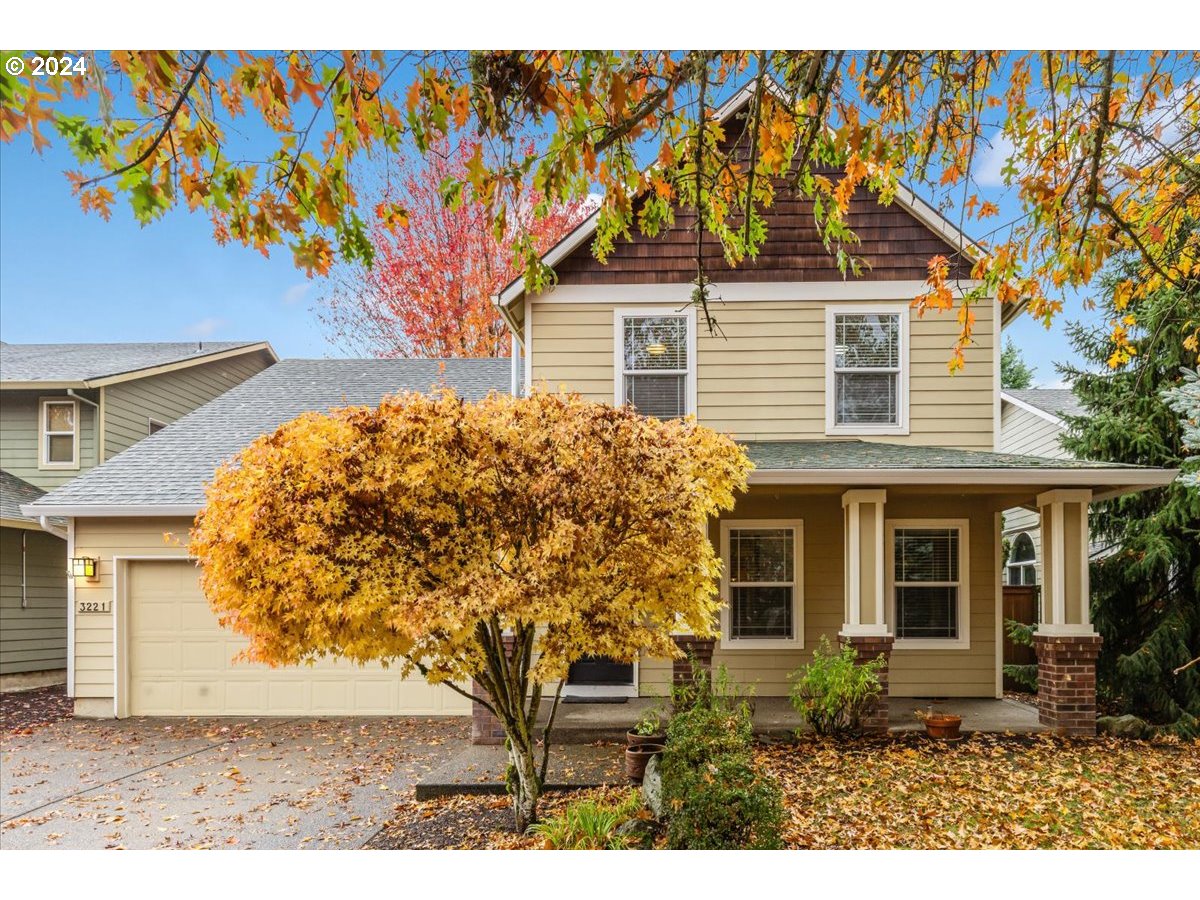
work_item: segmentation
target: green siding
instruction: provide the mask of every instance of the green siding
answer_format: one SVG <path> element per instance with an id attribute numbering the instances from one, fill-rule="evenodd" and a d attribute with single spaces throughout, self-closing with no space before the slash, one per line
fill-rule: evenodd
<path id="1" fill-rule="evenodd" d="M 167 424 L 215 398 L 267 367 L 272 362 L 266 354 L 260 352 L 182 369 L 155 376 L 108 386 L 104 390 L 105 424 L 105 458 L 109 459 L 148 435 L 150 418 Z"/>
<path id="2" fill-rule="evenodd" d="M 45 532 L 12 528 L 0 528 L 0 674 L 60 669 L 66 668 L 67 632 L 67 609 L 66 542 Z M 25 560 L 25 607 L 22 608 L 22 531 L 26 541 Z"/>
<path id="3" fill-rule="evenodd" d="M 38 469 L 38 456 L 39 400 L 45 397 L 67 397 L 65 391 L 47 390 L 25 391 L 0 391 L 0 468 L 48 492 L 85 472 L 96 464 L 96 409 L 82 401 L 78 401 L 80 436 L 80 465 L 78 469 Z M 79 395 L 97 402 L 98 391 L 78 391 Z"/>

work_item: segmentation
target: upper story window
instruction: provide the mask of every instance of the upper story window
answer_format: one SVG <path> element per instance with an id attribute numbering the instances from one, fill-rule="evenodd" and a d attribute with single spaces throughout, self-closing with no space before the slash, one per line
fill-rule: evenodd
<path id="1" fill-rule="evenodd" d="M 897 647 L 936 648 L 969 646 L 967 524 L 965 520 L 912 520 L 890 522 L 889 574 L 892 621 Z"/>
<path id="2" fill-rule="evenodd" d="M 662 419 L 677 418 L 695 412 L 695 310 L 616 310 L 616 403 L 628 403 L 645 415 Z"/>
<path id="3" fill-rule="evenodd" d="M 799 520 L 774 520 L 742 521 L 722 521 L 722 557 L 725 562 L 724 575 L 727 605 L 722 611 L 722 647 L 757 649 L 775 647 L 799 647 L 803 646 L 802 559 L 803 523 Z"/>
<path id="4" fill-rule="evenodd" d="M 827 309 L 826 432 L 830 434 L 907 434 L 907 401 L 908 313 L 894 307 L 854 307 L 832 306 Z"/>
<path id="5" fill-rule="evenodd" d="M 42 399 L 40 406 L 39 441 L 40 445 L 39 468 L 78 468 L 79 458 L 78 406 L 75 400 Z"/>

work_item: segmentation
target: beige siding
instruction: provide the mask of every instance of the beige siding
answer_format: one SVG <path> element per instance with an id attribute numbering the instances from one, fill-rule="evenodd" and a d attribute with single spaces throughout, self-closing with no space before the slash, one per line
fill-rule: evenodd
<path id="1" fill-rule="evenodd" d="M 39 469 L 39 433 L 40 399 L 49 397 L 69 399 L 64 391 L 45 390 L 41 391 L 0 391 L 0 468 L 46 491 L 52 490 L 96 465 L 96 409 L 83 401 L 78 401 L 79 419 L 79 467 L 70 469 Z M 99 392 L 81 390 L 81 395 L 96 401 Z"/>
<path id="2" fill-rule="evenodd" d="M 116 384 L 104 388 L 105 434 L 104 458 L 109 459 L 148 435 L 150 418 L 166 425 L 215 398 L 267 367 L 271 360 L 264 351 L 177 370 L 154 376 Z"/>
<path id="3" fill-rule="evenodd" d="M 970 586 L 970 648 L 949 650 L 896 649 L 891 658 L 890 691 L 893 696 L 961 696 L 992 697 L 996 695 L 996 558 L 993 510 L 986 497 L 890 495 L 884 509 L 886 518 L 969 518 Z M 804 520 L 804 648 L 795 650 L 729 650 L 717 645 L 713 664 L 724 664 L 739 683 L 753 685 L 758 696 L 786 696 L 789 690 L 788 675 L 809 660 L 822 635 L 835 645 L 844 619 L 843 569 L 843 527 L 840 494 L 768 493 L 763 489 L 741 499 L 732 518 L 800 518 Z M 670 682 L 672 664 L 663 660 L 644 660 L 640 666 L 641 694 L 654 695 L 665 693 Z M 719 529 L 715 524 L 709 531 L 715 541 Z"/>
<path id="4" fill-rule="evenodd" d="M 62 669 L 66 667 L 67 637 L 66 558 L 66 541 L 36 529 L 0 528 L 0 674 Z M 22 538 L 26 544 L 22 552 Z"/>
<path id="5" fill-rule="evenodd" d="M 178 557 L 187 551 L 176 542 L 187 541 L 188 520 L 76 519 L 76 554 L 96 556 L 100 561 L 100 580 L 92 585 L 79 580 L 75 593 L 76 652 L 75 695 L 81 700 L 113 698 L 119 672 L 114 660 L 114 577 L 117 565 L 123 565 L 122 587 L 126 600 L 126 655 L 122 660 L 122 688 L 128 714 L 298 715 L 465 714 L 470 710 L 466 700 L 446 687 L 430 687 L 417 676 L 402 680 L 398 670 L 325 660 L 312 667 L 273 668 L 231 661 L 246 642 L 220 627 L 200 592 L 194 567 L 186 561 L 113 561 L 116 556 Z M 108 612 L 80 613 L 79 606 L 86 603 L 108 604 Z"/>
<path id="6" fill-rule="evenodd" d="M 748 441 L 825 437 L 825 304 L 817 302 L 748 301 L 713 306 L 723 335 L 708 335 L 702 326 L 698 335 L 697 402 L 700 422 Z M 930 314 L 921 318 L 910 312 L 910 435 L 879 437 L 881 441 L 988 450 L 993 448 L 994 409 L 991 305 L 977 306 L 976 343 L 966 351 L 966 370 L 952 377 L 946 369 L 958 328 L 954 316 Z M 614 305 L 538 302 L 529 305 L 532 312 L 532 383 L 575 390 L 595 401 L 612 402 L 614 395 Z"/>

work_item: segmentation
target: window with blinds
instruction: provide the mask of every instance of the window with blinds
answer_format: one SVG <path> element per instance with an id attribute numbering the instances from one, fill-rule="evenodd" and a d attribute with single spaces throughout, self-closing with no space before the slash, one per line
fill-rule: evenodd
<path id="1" fill-rule="evenodd" d="M 662 419 L 676 418 L 688 414 L 687 384 L 690 361 L 688 357 L 688 319 L 685 315 L 657 316 L 623 316 L 621 322 L 623 353 L 623 399 L 643 414 Z"/>
<path id="2" fill-rule="evenodd" d="M 730 606 L 729 635 L 734 640 L 778 639 L 789 640 L 795 636 L 795 533 L 791 527 L 777 528 L 731 528 L 728 534 Z"/>
<path id="3" fill-rule="evenodd" d="M 899 313 L 836 313 L 833 322 L 833 425 L 838 426 L 899 426 L 901 402 L 901 319 Z"/>
<path id="4" fill-rule="evenodd" d="M 960 578 L 960 530 L 955 527 L 934 528 L 897 528 L 894 532 L 894 589 L 895 635 L 897 639 L 956 639 L 959 634 L 959 603 L 962 586 Z"/>

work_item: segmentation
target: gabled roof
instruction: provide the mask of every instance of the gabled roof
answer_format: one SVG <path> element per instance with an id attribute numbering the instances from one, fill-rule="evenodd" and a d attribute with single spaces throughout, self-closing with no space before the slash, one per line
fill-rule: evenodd
<path id="1" fill-rule="evenodd" d="M 33 388 L 66 388 L 87 389 L 153 375 L 163 372 L 264 350 L 273 360 L 278 359 L 268 342 L 253 342 L 159 342 L 137 343 L 35 344 L 0 343 L 0 388 L 9 389 Z"/>
<path id="2" fill-rule="evenodd" d="M 1026 389 L 1022 390 L 1002 390 L 1002 400 L 1055 423 L 1064 427 L 1063 416 L 1075 416 L 1084 415 L 1085 409 L 1071 389 Z"/>
<path id="3" fill-rule="evenodd" d="M 97 467 L 55 489 L 26 508 L 26 514 L 91 515 L 193 515 L 203 506 L 205 486 L 219 465 L 258 437 L 302 413 L 350 405 L 377 405 L 384 396 L 404 391 L 426 391 L 444 382 L 468 400 L 481 399 L 492 391 L 510 391 L 511 360 L 503 358 L 428 360 L 400 359 L 288 359 L 276 363 Z"/>
<path id="4" fill-rule="evenodd" d="M 959 250 L 969 259 L 975 259 L 979 251 L 978 244 L 932 206 L 920 198 L 906 185 L 901 184 L 897 188 L 894 201 L 951 246 Z M 542 261 L 552 268 L 594 236 L 598 225 L 599 208 L 542 256 Z M 748 104 L 754 95 L 754 82 L 742 86 L 737 92 L 713 112 L 716 122 L 724 123 Z M 509 307 L 525 294 L 524 275 L 518 275 L 492 298 L 506 316 Z M 773 79 L 768 79 L 768 90 L 782 98 L 784 92 Z M 1005 322 L 1017 314 L 1019 307 L 1013 307 L 1013 312 L 1003 318 Z"/>
<path id="5" fill-rule="evenodd" d="M 46 493 L 37 487 L 4 470 L 0 470 L 0 519 L 23 520 L 29 518 L 20 512 L 20 505 L 34 502 Z"/>

